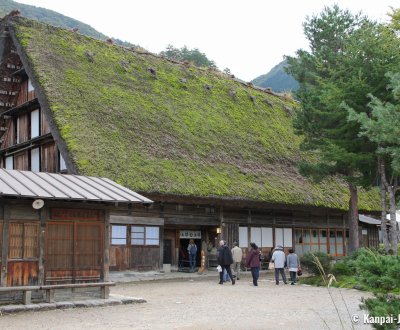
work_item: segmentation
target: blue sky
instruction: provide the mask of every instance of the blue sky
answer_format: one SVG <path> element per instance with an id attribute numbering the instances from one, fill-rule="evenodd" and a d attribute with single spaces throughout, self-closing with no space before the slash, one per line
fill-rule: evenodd
<path id="1" fill-rule="evenodd" d="M 156 54 L 170 44 L 179 47 L 186 45 L 190 48 L 198 48 L 217 64 L 221 70 L 227 67 L 238 77 L 247 81 L 267 72 L 282 60 L 284 55 L 293 55 L 298 48 L 308 49 L 307 42 L 303 34 L 302 25 L 307 15 L 311 16 L 322 11 L 325 6 L 330 6 L 336 3 L 343 9 L 348 9 L 354 13 L 361 11 L 369 17 L 379 21 L 388 21 L 386 13 L 390 11 L 390 7 L 400 8 L 400 0 L 381 0 L 377 1 L 355 0 L 283 0 L 279 1 L 257 0 L 204 0 L 200 1 L 176 0 L 115 0 L 111 1 L 93 0 L 17 0 L 19 2 L 53 10 L 86 23 L 107 35 L 137 44 Z"/>

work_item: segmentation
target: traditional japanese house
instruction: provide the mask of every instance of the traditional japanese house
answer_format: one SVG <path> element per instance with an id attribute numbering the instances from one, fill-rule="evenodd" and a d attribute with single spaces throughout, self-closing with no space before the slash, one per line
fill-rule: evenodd
<path id="1" fill-rule="evenodd" d="M 291 121 L 298 103 L 289 98 L 259 89 L 220 72 L 171 61 L 147 52 L 124 48 L 63 29 L 18 17 L 2 20 L 0 44 L 1 55 L 0 76 L 1 139 L 0 160 L 3 168 L 107 177 L 156 201 L 146 209 L 132 209 L 129 215 L 116 211 L 110 212 L 110 270 L 157 269 L 163 264 L 170 264 L 174 269 L 186 263 L 188 239 L 194 238 L 196 243 L 213 254 L 217 238 L 222 237 L 245 248 L 254 240 L 266 254 L 277 244 L 295 248 L 300 254 L 306 251 L 323 251 L 335 256 L 344 256 L 347 250 L 348 228 L 347 212 L 349 197 L 345 183 L 333 178 L 317 184 L 301 176 L 297 168 L 299 161 L 314 157 L 299 149 L 301 137 L 294 134 Z M 375 190 L 359 192 L 359 204 L 361 211 L 373 216 L 379 209 L 379 196 Z M 366 245 L 376 246 L 378 237 L 376 225 L 364 224 L 367 231 Z"/>
<path id="2" fill-rule="evenodd" d="M 35 299 L 42 300 L 44 291 L 38 287 L 62 286 L 62 300 L 77 295 L 78 290 L 93 297 L 99 294 L 102 288 L 100 283 L 108 283 L 110 240 L 110 213 L 116 210 L 129 216 L 132 209 L 139 209 L 151 204 L 150 200 L 108 179 L 84 176 L 0 169 L 0 242 L 0 281 L 1 287 L 0 302 L 18 299 L 24 293 L 8 287 L 23 287 L 35 292 Z M 76 290 L 72 292 L 66 288 Z"/>

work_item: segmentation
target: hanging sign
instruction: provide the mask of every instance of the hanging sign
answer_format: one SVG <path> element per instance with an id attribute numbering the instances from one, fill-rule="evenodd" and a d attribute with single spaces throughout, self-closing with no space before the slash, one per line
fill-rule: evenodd
<path id="1" fill-rule="evenodd" d="M 183 239 L 201 239 L 201 232 L 199 229 L 198 231 L 194 230 L 180 230 L 180 238 Z"/>

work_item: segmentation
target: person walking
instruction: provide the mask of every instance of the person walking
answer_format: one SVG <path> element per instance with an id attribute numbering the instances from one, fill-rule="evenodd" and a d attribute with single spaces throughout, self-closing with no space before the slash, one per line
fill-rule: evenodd
<path id="1" fill-rule="evenodd" d="M 254 286 L 258 286 L 258 282 L 260 265 L 260 252 L 257 245 L 253 242 L 249 244 L 251 247 L 246 257 L 246 267 L 251 268 L 251 272 L 253 280 L 253 284 Z"/>
<path id="2" fill-rule="evenodd" d="M 276 285 L 279 285 L 279 273 L 281 274 L 283 282 L 288 285 L 286 278 L 284 270 L 286 257 L 285 258 L 285 254 L 281 245 L 277 245 L 271 259 L 274 263 L 275 271 L 275 277 Z"/>
<path id="3" fill-rule="evenodd" d="M 231 264 L 233 263 L 233 259 L 231 251 L 224 240 L 219 241 L 218 255 L 217 260 L 218 260 L 218 264 L 221 266 L 222 270 L 219 274 L 220 278 L 219 284 L 223 284 L 223 277 L 224 269 L 225 269 L 231 279 L 232 283 L 232 285 L 235 285 L 235 280 L 232 275 L 231 268 Z"/>
<path id="4" fill-rule="evenodd" d="M 296 278 L 297 272 L 300 267 L 300 262 L 299 257 L 295 254 L 293 249 L 289 249 L 289 254 L 286 259 L 286 264 L 290 274 L 291 285 L 294 285 L 296 282 Z"/>
<path id="5" fill-rule="evenodd" d="M 197 247 L 193 239 L 190 239 L 189 244 L 187 250 L 188 250 L 189 258 L 190 272 L 194 272 L 195 265 L 196 263 Z"/>
<path id="6" fill-rule="evenodd" d="M 236 279 L 239 280 L 240 280 L 240 271 L 241 263 L 243 255 L 242 249 L 239 247 L 237 242 L 234 242 L 233 245 L 234 246 L 231 251 L 232 252 L 233 260 L 233 270 L 236 274 Z"/>

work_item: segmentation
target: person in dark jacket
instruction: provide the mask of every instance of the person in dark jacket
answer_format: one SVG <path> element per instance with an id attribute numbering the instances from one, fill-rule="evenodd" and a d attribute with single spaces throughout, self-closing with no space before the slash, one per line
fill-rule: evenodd
<path id="1" fill-rule="evenodd" d="M 219 241 L 218 256 L 218 264 L 221 266 L 222 270 L 219 274 L 220 278 L 219 284 L 223 284 L 223 278 L 224 268 L 232 280 L 232 285 L 236 284 L 235 283 L 235 279 L 234 281 L 231 270 L 231 264 L 233 263 L 233 259 L 231 251 L 224 240 Z"/>
<path id="2" fill-rule="evenodd" d="M 249 244 L 251 247 L 246 257 L 246 267 L 251 268 L 251 272 L 253 280 L 253 284 L 254 286 L 258 286 L 258 282 L 260 265 L 260 252 L 257 245 L 253 242 Z"/>

